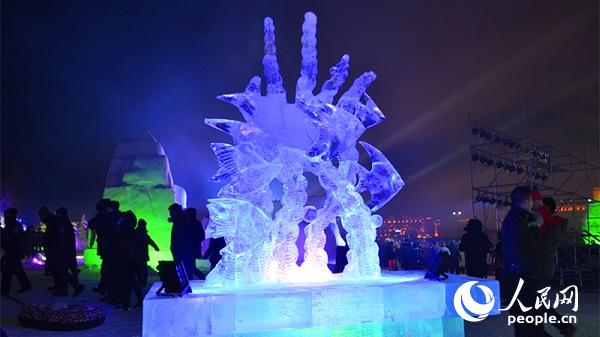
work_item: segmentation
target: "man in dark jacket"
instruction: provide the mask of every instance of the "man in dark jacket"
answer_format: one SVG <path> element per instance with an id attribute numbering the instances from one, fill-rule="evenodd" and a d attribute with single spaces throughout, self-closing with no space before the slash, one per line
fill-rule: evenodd
<path id="1" fill-rule="evenodd" d="M 525 277 L 535 277 L 537 266 L 537 252 L 535 243 L 535 239 L 529 227 L 529 223 L 532 216 L 530 212 L 532 203 L 528 187 L 517 187 L 512 191 L 511 196 L 512 207 L 503 221 L 502 230 L 503 271 Z"/>
<path id="2" fill-rule="evenodd" d="M 89 247 L 92 248 L 97 241 L 97 255 L 101 258 L 100 279 L 98 286 L 93 288 L 93 291 L 102 295 L 105 295 L 107 290 L 107 265 L 106 261 L 107 255 L 107 248 L 113 239 L 114 233 L 113 226 L 111 220 L 111 214 L 109 213 L 110 201 L 109 199 L 101 199 L 96 205 L 97 212 L 94 218 L 91 219 L 88 224 L 88 228 L 91 230 L 90 243 Z"/>
<path id="3" fill-rule="evenodd" d="M 5 228 L 1 229 L 1 247 L 4 252 L 1 261 L 2 278 L 1 281 L 1 294 L 6 296 L 9 292 L 13 276 L 16 277 L 21 287 L 18 292 L 21 293 L 32 289 L 31 284 L 23 269 L 22 263 L 23 253 L 23 238 L 24 232 L 22 226 L 17 220 L 18 211 L 14 208 L 9 208 L 4 213 Z"/>
<path id="4" fill-rule="evenodd" d="M 74 288 L 74 297 L 78 296 L 82 291 L 86 287 L 79 283 L 78 277 L 79 271 L 76 259 L 75 235 L 73 226 L 68 215 L 68 211 L 64 206 L 56 210 L 57 230 L 58 228 L 55 269 L 56 275 L 56 289 L 53 293 L 54 296 L 67 296 L 67 284 Z"/>
<path id="5" fill-rule="evenodd" d="M 170 216 L 169 221 L 173 224 L 171 232 L 171 251 L 174 261 L 181 263 L 184 267 L 187 275 L 189 279 L 193 279 L 193 275 L 200 273 L 195 266 L 195 260 L 197 255 L 197 251 L 201 249 L 201 242 L 199 245 L 196 236 L 199 232 L 193 228 L 196 225 L 195 212 L 193 221 L 187 213 L 184 211 L 181 205 L 174 203 L 169 208 L 169 212 Z"/>
<path id="6" fill-rule="evenodd" d="M 197 209 L 189 207 L 184 211 L 185 217 L 184 223 L 186 235 L 185 246 L 183 250 L 183 254 L 179 258 L 184 265 L 188 274 L 189 279 L 191 279 L 195 276 L 203 280 L 205 276 L 195 265 L 196 259 L 202 258 L 202 243 L 205 238 L 205 234 L 203 226 L 201 222 L 197 220 Z"/>
<path id="7" fill-rule="evenodd" d="M 113 268 L 114 267 L 115 278 L 109 288 L 109 299 L 115 303 L 117 308 L 125 311 L 129 310 L 131 293 L 135 293 L 138 305 L 142 304 L 143 298 L 139 283 L 136 280 L 136 271 L 135 267 L 136 257 L 136 234 L 135 229 L 137 222 L 137 216 L 130 210 L 121 213 L 120 220 L 114 242 L 114 252 L 115 256 Z"/>
<path id="8" fill-rule="evenodd" d="M 168 221 L 172 223 L 170 249 L 174 260 L 177 260 L 179 256 L 183 255 L 183 250 L 185 246 L 186 237 L 187 235 L 185 225 L 185 217 L 182 206 L 176 203 L 174 203 L 168 207 L 170 217 L 169 217 Z"/>
<path id="9" fill-rule="evenodd" d="M 525 313 L 517 302 L 513 302 L 509 310 L 510 314 L 516 316 L 532 316 L 539 313 L 534 307 L 538 286 L 536 275 L 538 254 L 536 248 L 536 243 L 533 233 L 529 227 L 532 217 L 531 213 L 532 201 L 529 188 L 521 186 L 514 189 L 511 193 L 511 201 L 512 205 L 502 224 L 503 279 L 504 285 L 503 289 L 508 293 L 504 297 L 511 299 L 515 296 L 520 278 L 524 281 L 523 285 L 518 295 L 518 299 L 524 306 L 532 308 Z M 514 323 L 515 337 L 529 337 L 546 336 L 543 327 L 537 327 L 533 324 L 524 324 Z"/>

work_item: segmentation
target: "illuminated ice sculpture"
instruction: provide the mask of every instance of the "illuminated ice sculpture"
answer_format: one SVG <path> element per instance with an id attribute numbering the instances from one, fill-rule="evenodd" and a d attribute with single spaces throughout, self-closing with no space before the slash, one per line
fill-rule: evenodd
<path id="1" fill-rule="evenodd" d="M 373 214 L 395 196 L 405 184 L 388 159 L 372 145 L 358 141 L 366 129 L 376 125 L 384 119 L 384 115 L 365 91 L 377 76 L 372 72 L 366 72 L 356 79 L 347 91 L 333 104 L 334 98 L 348 76 L 349 56 L 345 55 L 330 71 L 331 77 L 323 85 L 319 94 L 313 93 L 317 83 L 316 15 L 308 11 L 302 26 L 302 64 L 296 86 L 295 103 L 288 103 L 276 55 L 275 28 L 272 19 L 267 17 L 264 21 L 264 51 L 263 64 L 266 81 L 266 96 L 261 95 L 261 77 L 253 77 L 244 92 L 222 95 L 217 98 L 237 106 L 245 121 L 206 118 L 205 123 L 230 135 L 234 144 L 212 143 L 211 147 L 218 159 L 219 169 L 212 181 L 228 180 L 215 199 L 209 199 L 210 220 L 206 232 L 208 237 L 224 237 L 227 245 L 221 252 L 223 258 L 207 277 L 206 285 L 223 286 L 236 286 L 267 282 L 324 281 L 332 278 L 325 249 L 325 228 L 338 220 L 347 232 L 346 239 L 349 247 L 348 262 L 342 276 L 354 279 L 378 277 L 380 273 L 377 246 L 375 242 L 376 228 L 382 225 L 382 216 Z M 324 204 L 318 209 L 308 203 L 306 172 L 314 174 L 326 195 Z M 300 221 L 307 221 L 304 262 L 299 268 L 296 263 L 298 254 L 296 243 Z M 275 210 L 270 184 L 277 180 L 283 187 L 280 209 Z M 373 162 L 370 170 L 358 164 L 359 152 L 355 146 L 359 142 Z"/>

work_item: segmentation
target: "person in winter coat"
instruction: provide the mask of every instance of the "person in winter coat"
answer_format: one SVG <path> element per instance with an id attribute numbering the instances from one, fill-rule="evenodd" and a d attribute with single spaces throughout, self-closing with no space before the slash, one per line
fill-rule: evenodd
<path id="1" fill-rule="evenodd" d="M 105 277 L 100 280 L 105 280 L 106 288 L 105 295 L 101 300 L 113 305 L 117 305 L 122 302 L 121 298 L 123 281 L 119 269 L 123 261 L 120 249 L 123 242 L 121 239 L 122 231 L 121 225 L 128 220 L 134 224 L 130 225 L 135 229 L 136 221 L 131 220 L 131 215 L 128 215 L 130 219 L 126 219 L 125 212 L 120 211 L 120 203 L 115 200 L 107 200 L 107 207 L 108 224 L 104 237 L 104 247 L 103 264 L 105 267 Z M 128 248 L 133 248 L 133 240 L 130 240 Z"/>
<path id="2" fill-rule="evenodd" d="M 169 217 L 168 221 L 172 223 L 170 248 L 173 258 L 176 262 L 181 256 L 185 255 L 185 252 L 189 235 L 187 235 L 186 230 L 185 221 L 185 217 L 182 206 L 178 204 L 174 203 L 168 208 L 170 217 Z"/>
<path id="3" fill-rule="evenodd" d="M 107 291 L 108 274 L 107 261 L 108 249 L 114 236 L 114 227 L 111 221 L 111 216 L 109 212 L 110 203 L 110 199 L 101 199 L 96 205 L 97 214 L 87 223 L 91 233 L 89 247 L 93 248 L 95 243 L 97 246 L 97 255 L 101 258 L 100 275 L 100 279 L 98 285 L 91 290 L 102 295 L 105 295 Z"/>
<path id="4" fill-rule="evenodd" d="M 436 249 L 437 253 L 435 258 L 430 266 L 428 271 L 425 276 L 426 279 L 435 280 L 443 280 L 448 278 L 447 274 L 450 267 L 451 252 L 449 248 L 447 248 L 444 241 L 439 241 L 437 244 L 438 249 Z"/>
<path id="5" fill-rule="evenodd" d="M 118 227 L 117 236 L 114 247 L 116 256 L 115 261 L 115 275 L 118 275 L 116 282 L 112 286 L 115 297 L 111 296 L 118 309 L 129 310 L 130 304 L 131 293 L 134 292 L 136 296 L 138 305 L 141 305 L 143 298 L 140 287 L 135 277 L 136 263 L 136 253 L 135 249 L 136 233 L 135 228 L 137 223 L 137 219 L 135 215 L 132 211 L 121 212 L 121 219 Z"/>
<path id="6" fill-rule="evenodd" d="M 67 284 L 74 288 L 74 297 L 79 295 L 85 287 L 78 282 L 78 278 L 79 270 L 77 266 L 76 255 L 76 246 L 74 228 L 69 218 L 67 209 L 64 206 L 56 210 L 57 228 L 57 240 L 55 272 L 56 272 L 56 291 L 52 293 L 55 296 L 67 296 Z"/>
<path id="7" fill-rule="evenodd" d="M 533 209 L 543 218 L 543 224 L 539 227 L 536 240 L 538 256 L 536 277 L 539 289 L 550 286 L 555 274 L 556 268 L 556 259 L 557 251 L 562 235 L 566 229 L 567 223 L 566 219 L 555 215 L 556 203 L 553 198 L 543 198 L 539 191 L 532 192 Z M 576 329 L 574 325 L 566 323 L 551 323 L 560 331 L 565 335 L 573 335 Z M 563 316 L 553 308 L 548 309 L 542 308 L 541 309 L 548 312 L 548 314 L 557 317 Z"/>
<path id="8" fill-rule="evenodd" d="M 44 248 L 44 253 L 46 258 L 45 263 L 45 276 L 51 276 L 53 280 L 53 285 L 48 287 L 48 290 L 53 291 L 57 291 L 56 271 L 55 269 L 58 244 L 57 245 L 58 235 L 58 231 L 57 218 L 55 214 L 51 213 L 47 207 L 43 206 L 39 209 L 38 213 L 40 220 L 45 226 L 45 230 L 43 242 Z"/>
<path id="9" fill-rule="evenodd" d="M 386 261 L 388 270 L 393 271 L 398 270 L 396 256 L 394 246 L 394 241 L 392 240 L 387 240 L 384 244 L 382 249 L 383 257 L 384 261 Z"/>
<path id="10" fill-rule="evenodd" d="M 533 217 L 530 212 L 533 203 L 528 187 L 523 186 L 514 188 L 511 194 L 511 201 L 512 205 L 502 224 L 502 249 L 503 257 L 502 266 L 504 289 L 507 294 L 505 298 L 511 298 L 516 294 L 521 279 L 523 283 L 517 298 L 525 306 L 532 308 L 531 310 L 522 310 L 520 305 L 514 303 L 509 310 L 510 314 L 516 316 L 536 316 L 539 312 L 534 307 L 538 287 L 536 274 L 537 270 L 538 255 L 536 244 L 535 233 L 530 225 Z M 536 337 L 546 336 L 543 328 L 529 323 L 517 323 L 513 325 L 516 337 Z"/>
<path id="11" fill-rule="evenodd" d="M 553 198 L 543 198 L 543 205 L 536 210 L 542 214 L 544 221 L 543 225 L 539 228 L 537 241 L 538 257 L 538 281 L 541 286 L 546 286 L 550 284 L 554 277 L 556 269 L 556 260 L 557 250 L 562 236 L 566 229 L 567 223 L 567 219 L 555 215 L 556 203 Z"/>
<path id="12" fill-rule="evenodd" d="M 159 251 L 159 247 L 148 234 L 146 221 L 144 219 L 140 219 L 135 230 L 135 274 L 136 280 L 141 287 L 146 287 L 148 276 L 148 268 L 147 263 L 149 260 L 148 246 L 152 246 L 155 251 Z"/>
<path id="13" fill-rule="evenodd" d="M 1 259 L 1 268 L 2 274 L 0 291 L 3 296 L 9 294 L 13 276 L 16 277 L 20 285 L 19 293 L 23 293 L 32 289 L 31 284 L 22 266 L 23 250 L 23 240 L 24 232 L 22 226 L 17 220 L 18 209 L 10 208 L 4 211 L 5 228 L 1 228 L 1 240 L 0 245 L 4 253 Z"/>
<path id="14" fill-rule="evenodd" d="M 182 260 L 186 268 L 189 278 L 191 279 L 195 276 L 203 280 L 206 276 L 196 267 L 195 263 L 196 259 L 202 258 L 202 243 L 205 238 L 205 234 L 203 225 L 197 218 L 197 210 L 191 207 L 184 210 L 186 231 L 189 235 L 187 244 L 189 251 L 186 248 L 185 260 Z"/>
<path id="15" fill-rule="evenodd" d="M 468 276 L 483 278 L 487 276 L 488 272 L 487 255 L 491 250 L 492 244 L 487 235 L 483 233 L 482 228 L 483 226 L 480 220 L 472 218 L 468 221 L 467 226 L 463 229 L 467 232 L 462 236 L 459 250 L 465 252 L 465 258 L 466 272 Z"/>

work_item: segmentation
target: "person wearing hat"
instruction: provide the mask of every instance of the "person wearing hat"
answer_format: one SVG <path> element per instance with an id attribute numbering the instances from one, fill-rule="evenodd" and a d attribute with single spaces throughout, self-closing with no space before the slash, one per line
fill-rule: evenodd
<path id="1" fill-rule="evenodd" d="M 560 228 L 566 226 L 566 219 L 555 215 L 556 203 L 553 198 L 543 198 L 539 191 L 533 191 L 531 193 L 533 204 L 532 208 L 535 212 L 536 217 L 541 219 L 538 234 L 543 236 L 547 230 L 551 228 L 556 226 Z"/>
<path id="2" fill-rule="evenodd" d="M 0 289 L 1 295 L 7 295 L 10 291 L 13 276 L 16 277 L 21 287 L 17 292 L 22 293 L 31 290 L 32 286 L 22 266 L 23 250 L 22 246 L 24 233 L 22 225 L 17 220 L 18 209 L 14 208 L 9 208 L 4 213 L 5 228 L 1 228 L 1 247 L 4 252 L 1 261 L 2 276 Z"/>
<path id="3" fill-rule="evenodd" d="M 482 230 L 483 226 L 479 219 L 472 218 L 468 221 L 467 225 L 463 230 L 467 232 L 462 236 L 459 248 L 459 250 L 465 252 L 465 260 L 466 272 L 468 276 L 483 278 L 486 278 L 488 273 L 487 255 L 490 251 L 492 246 L 491 242 L 487 236 Z"/>
<path id="4" fill-rule="evenodd" d="M 566 219 L 555 215 L 556 203 L 553 198 L 543 198 L 542 194 L 538 191 L 531 192 L 533 204 L 532 208 L 537 218 L 541 219 L 541 224 L 538 228 L 535 234 L 536 240 L 536 247 L 538 254 L 537 269 L 536 273 L 538 288 L 550 287 L 556 271 L 556 258 L 558 247 L 560 243 L 562 235 L 565 230 L 567 223 Z M 574 336 L 576 329 L 574 325 L 567 323 L 556 322 L 552 324 L 565 336 Z M 542 306 L 540 309 L 545 311 L 550 315 L 557 317 L 563 316 L 553 308 L 546 309 Z"/>

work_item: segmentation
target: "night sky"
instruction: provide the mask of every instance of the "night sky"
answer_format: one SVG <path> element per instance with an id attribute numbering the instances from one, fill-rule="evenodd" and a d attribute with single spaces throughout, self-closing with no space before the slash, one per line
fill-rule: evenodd
<path id="1" fill-rule="evenodd" d="M 2 208 L 15 205 L 33 222 L 38 206 L 69 207 L 74 218 L 86 211 L 90 216 L 102 193 L 106 172 L 118 141 L 150 129 L 167 152 L 175 182 L 187 189 L 189 205 L 199 207 L 222 186 L 208 181 L 218 167 L 208 143 L 229 140 L 227 136 L 202 124 L 204 117 L 242 119 L 234 107 L 215 99 L 216 95 L 241 91 L 253 75 L 262 74 L 263 18 L 270 15 L 276 24 L 279 60 L 289 99 L 293 95 L 300 62 L 300 37 L 303 12 L 310 10 L 318 15 L 319 84 L 328 78 L 328 70 L 345 52 L 351 56 L 349 83 L 364 71 L 374 70 L 379 76 L 369 91 L 388 119 L 368 131 L 362 138 L 384 150 L 408 185 L 382 210 L 382 214 L 433 215 L 442 217 L 455 209 L 470 209 L 470 190 L 467 116 L 518 136 L 530 136 L 565 150 L 570 145 L 575 154 L 597 164 L 599 156 L 598 51 L 599 32 L 598 1 L 355 1 L 292 2 L 288 1 L 38 1 L 2 0 L 1 147 Z"/>

